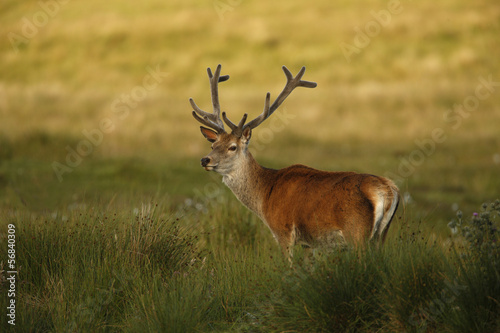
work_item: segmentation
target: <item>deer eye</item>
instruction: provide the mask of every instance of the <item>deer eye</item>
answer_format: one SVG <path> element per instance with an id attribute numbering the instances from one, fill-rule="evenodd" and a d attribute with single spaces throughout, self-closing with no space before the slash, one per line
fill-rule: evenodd
<path id="1" fill-rule="evenodd" d="M 230 151 L 236 151 L 237 147 L 234 145 L 231 146 L 227 149 Z"/>

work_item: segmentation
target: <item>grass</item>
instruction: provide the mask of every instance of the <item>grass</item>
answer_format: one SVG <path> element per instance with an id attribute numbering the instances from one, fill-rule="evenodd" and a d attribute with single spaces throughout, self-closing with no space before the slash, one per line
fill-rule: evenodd
<path id="1" fill-rule="evenodd" d="M 495 0 L 465 1 L 400 1 L 402 10 L 348 60 L 339 45 L 355 42 L 357 28 L 363 30 L 375 20 L 373 14 L 388 9 L 387 1 L 373 0 L 360 4 L 321 0 L 314 3 L 226 1 L 144 1 L 139 4 L 113 0 L 58 3 L 50 16 L 39 2 L 7 0 L 0 4 L 0 166 L 0 251 L 7 249 L 6 224 L 16 224 L 18 274 L 18 330 L 37 331 L 291 331 L 498 331 L 498 268 L 465 243 L 452 245 L 448 223 L 460 209 L 468 217 L 485 201 L 498 198 L 500 154 L 498 127 L 500 121 L 499 62 L 500 9 Z M 240 205 L 216 175 L 202 171 L 198 162 L 210 149 L 191 116 L 188 98 L 192 96 L 203 110 L 211 107 L 206 68 L 218 65 L 232 78 L 220 86 L 221 106 L 232 120 L 247 112 L 251 118 L 261 112 L 267 90 L 274 98 L 285 84 L 280 67 L 285 65 L 295 74 L 302 65 L 308 67 L 304 79 L 318 82 L 318 88 L 297 90 L 273 117 L 277 123 L 265 123 L 254 131 L 250 145 L 259 163 L 278 169 L 298 162 L 323 170 L 351 170 L 393 177 L 402 191 L 403 202 L 389 234 L 389 242 L 381 252 L 316 254 L 313 259 L 297 248 L 298 264 L 291 270 L 262 222 Z M 23 43 L 12 42 L 12 34 L 25 35 L 26 25 L 42 19 L 48 17 Z M 1 306 L 6 305 L 5 255 L 0 252 Z M 458 114 L 455 106 L 472 102 L 469 112 Z M 54 163 L 67 168 L 55 173 Z M 494 82 L 485 89 L 484 79 Z"/>
<path id="2" fill-rule="evenodd" d="M 445 246 L 405 221 L 400 221 L 383 250 L 370 249 L 364 252 L 350 251 L 311 254 L 297 249 L 295 263 L 292 269 L 262 228 L 254 228 L 255 218 L 233 202 L 223 212 L 218 208 L 208 207 L 203 220 L 194 206 L 175 212 L 167 207 L 149 203 L 130 213 L 77 208 L 58 216 L 33 217 L 21 214 L 3 217 L 16 227 L 16 263 L 18 271 L 16 329 L 23 331 L 180 331 L 311 331 L 318 332 L 427 331 L 479 332 L 498 331 L 500 258 L 498 251 L 498 229 L 486 237 L 480 247 L 476 246 L 479 233 L 488 222 L 498 227 L 498 202 L 494 209 L 487 209 L 488 217 L 463 219 L 461 230 L 474 231 L 475 238 Z M 231 226 L 235 215 L 240 217 L 239 226 L 224 232 L 212 224 L 213 218 L 223 222 L 222 226 Z M 2 250 L 7 248 L 6 238 L 1 239 Z M 7 284 L 2 284 L 1 293 L 6 294 Z M 2 306 L 6 306 L 6 297 L 2 297 Z M 1 324 L 6 325 L 4 315 Z"/>

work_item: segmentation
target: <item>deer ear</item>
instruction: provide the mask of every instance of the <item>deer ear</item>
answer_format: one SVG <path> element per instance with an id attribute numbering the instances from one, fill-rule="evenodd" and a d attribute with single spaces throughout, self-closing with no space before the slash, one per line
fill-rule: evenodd
<path id="1" fill-rule="evenodd" d="M 248 143 L 251 137 L 252 132 L 250 127 L 246 127 L 242 132 L 242 138 L 244 142 L 244 143 Z"/>
<path id="2" fill-rule="evenodd" d="M 201 132 L 203 135 L 208 141 L 212 143 L 216 141 L 217 139 L 218 134 L 214 131 L 210 129 L 200 126 Z"/>

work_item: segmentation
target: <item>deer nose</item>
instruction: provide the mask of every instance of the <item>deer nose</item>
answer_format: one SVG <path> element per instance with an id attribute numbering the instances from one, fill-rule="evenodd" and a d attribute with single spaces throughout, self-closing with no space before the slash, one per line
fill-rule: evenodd
<path id="1" fill-rule="evenodd" d="M 202 167 L 204 167 L 208 166 L 210 162 L 210 158 L 209 157 L 205 157 L 201 159 L 201 163 Z"/>

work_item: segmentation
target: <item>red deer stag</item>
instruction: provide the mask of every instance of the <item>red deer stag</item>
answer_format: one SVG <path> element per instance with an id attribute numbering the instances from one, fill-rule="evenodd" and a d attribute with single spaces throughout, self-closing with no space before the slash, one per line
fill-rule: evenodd
<path id="1" fill-rule="evenodd" d="M 223 176 L 223 181 L 240 201 L 260 218 L 269 228 L 285 254 L 291 257 L 293 244 L 301 244 L 311 247 L 330 245 L 349 244 L 363 247 L 368 240 L 375 240 L 383 242 L 399 201 L 399 190 L 391 180 L 379 176 L 349 172 L 335 172 L 321 171 L 302 165 L 295 165 L 279 170 L 270 169 L 259 165 L 248 150 L 248 146 L 253 130 L 270 116 L 296 87 L 315 88 L 317 83 L 301 80 L 305 70 L 303 66 L 295 78 L 286 67 L 282 67 L 287 79 L 286 86 L 271 105 L 269 92 L 266 96 L 264 110 L 258 117 L 246 124 L 247 114 L 236 125 L 228 119 L 224 111 L 220 118 L 220 107 L 218 95 L 218 83 L 229 79 L 228 75 L 220 76 L 221 64 L 214 73 L 208 68 L 213 108 L 213 113 L 202 111 L 190 97 L 194 118 L 208 128 L 201 126 L 201 132 L 208 141 L 212 143 L 212 151 L 201 159 L 201 165 L 208 171 L 213 170 Z M 231 134 L 225 131 L 223 120 L 231 130 Z"/>

